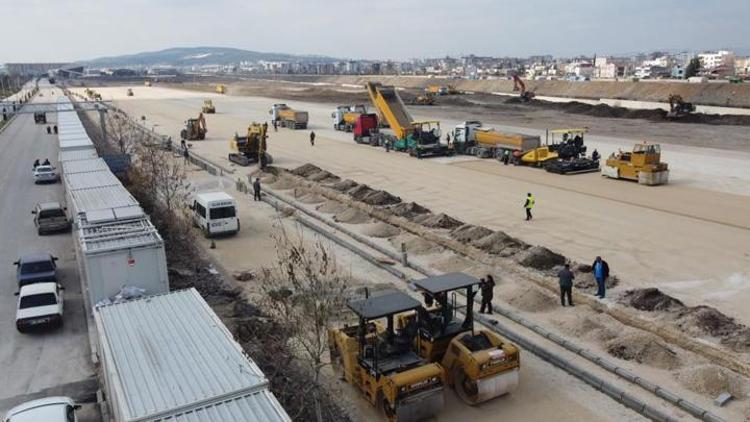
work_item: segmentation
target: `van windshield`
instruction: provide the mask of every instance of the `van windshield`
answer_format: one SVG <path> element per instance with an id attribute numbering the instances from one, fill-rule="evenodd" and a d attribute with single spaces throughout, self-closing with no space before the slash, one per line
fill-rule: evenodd
<path id="1" fill-rule="evenodd" d="M 44 293 L 42 294 L 38 294 L 26 296 L 21 297 L 19 307 L 21 309 L 37 307 L 52 305 L 56 305 L 56 296 L 52 293 Z"/>
<path id="2" fill-rule="evenodd" d="M 226 206 L 222 207 L 214 208 L 210 209 L 210 219 L 212 220 L 228 218 L 234 218 L 236 215 L 235 206 Z"/>
<path id="3" fill-rule="evenodd" d="M 45 210 L 41 210 L 39 214 L 40 219 L 41 218 L 50 218 L 61 217 L 65 217 L 65 215 L 62 209 L 47 209 Z"/>
<path id="4" fill-rule="evenodd" d="M 29 274 L 54 271 L 54 267 L 51 261 L 40 261 L 38 262 L 30 262 L 22 264 L 21 269 L 21 274 Z"/>

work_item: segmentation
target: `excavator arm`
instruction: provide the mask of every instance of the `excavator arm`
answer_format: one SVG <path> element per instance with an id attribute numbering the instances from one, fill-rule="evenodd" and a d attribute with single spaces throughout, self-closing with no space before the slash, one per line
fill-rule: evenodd
<path id="1" fill-rule="evenodd" d="M 526 88 L 525 84 L 522 80 L 518 75 L 514 73 L 512 76 L 514 82 L 514 86 L 513 91 L 520 91 L 521 95 L 522 95 L 526 92 Z"/>

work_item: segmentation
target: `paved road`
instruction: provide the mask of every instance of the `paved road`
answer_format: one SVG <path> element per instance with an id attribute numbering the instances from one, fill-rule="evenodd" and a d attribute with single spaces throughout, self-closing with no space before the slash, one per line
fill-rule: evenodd
<path id="1" fill-rule="evenodd" d="M 91 382 L 94 372 L 90 359 L 90 351 L 82 297 L 76 266 L 74 248 L 71 234 L 67 233 L 41 237 L 37 235 L 30 212 L 36 202 L 51 200 L 63 201 L 63 185 L 34 185 L 31 176 L 31 167 L 35 158 L 48 158 L 56 164 L 58 152 L 56 136 L 46 135 L 45 125 L 35 125 L 32 114 L 20 114 L 0 136 L 0 229 L 0 291 L 0 379 L 0 416 L 10 407 L 32 397 L 35 392 L 52 388 L 74 396 L 79 394 L 81 384 L 89 392 L 96 384 Z M 20 255 L 39 251 L 48 251 L 59 257 L 58 263 L 65 292 L 64 328 L 56 331 L 36 334 L 21 334 L 16 331 L 15 322 L 16 297 L 15 268 L 12 264 Z M 50 101 L 48 88 L 44 96 L 37 101 Z M 56 122 L 56 114 L 48 114 L 48 121 Z"/>

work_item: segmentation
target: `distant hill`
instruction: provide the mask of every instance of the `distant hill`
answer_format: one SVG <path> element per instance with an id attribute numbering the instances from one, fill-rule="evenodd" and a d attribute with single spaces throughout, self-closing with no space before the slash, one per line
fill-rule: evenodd
<path id="1" fill-rule="evenodd" d="M 221 65 L 246 61 L 257 61 L 262 60 L 269 61 L 328 62 L 337 61 L 337 59 L 323 56 L 308 56 L 277 53 L 267 53 L 233 48 L 213 47 L 190 47 L 188 48 L 172 48 L 159 51 L 138 53 L 134 54 L 99 58 L 78 62 L 90 66 L 118 66 L 137 65 L 146 66 L 163 65 L 180 66 L 209 65 L 214 64 Z"/>

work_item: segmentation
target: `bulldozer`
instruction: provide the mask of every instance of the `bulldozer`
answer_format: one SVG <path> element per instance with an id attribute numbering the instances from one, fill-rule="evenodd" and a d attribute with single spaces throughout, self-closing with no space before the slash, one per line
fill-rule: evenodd
<path id="1" fill-rule="evenodd" d="M 418 336 L 415 343 L 415 347 L 420 357 L 428 361 L 440 363 L 446 373 L 446 384 L 454 387 L 458 396 L 468 405 L 475 405 L 511 392 L 517 388 L 519 379 L 520 359 L 518 347 L 493 332 L 486 330 L 475 330 L 473 316 L 473 299 L 480 281 L 464 273 L 457 272 L 413 281 L 413 285 L 423 294 L 427 307 L 419 310 L 422 314 L 403 314 L 399 320 L 399 325 L 412 323 L 411 319 L 416 317 L 418 322 Z M 456 294 L 460 291 L 466 291 L 466 305 L 460 306 L 456 303 Z M 464 315 L 463 321 L 457 318 L 457 311 L 463 311 Z"/>
<path id="2" fill-rule="evenodd" d="M 186 121 L 186 127 L 182 129 L 180 133 L 181 139 L 186 140 L 204 140 L 207 132 L 206 123 L 203 113 L 199 113 L 198 118 L 191 118 Z"/>
<path id="3" fill-rule="evenodd" d="M 202 109 L 202 113 L 207 114 L 215 114 L 216 110 L 214 105 L 211 99 L 205 99 L 203 103 Z"/>
<path id="4" fill-rule="evenodd" d="M 225 94 L 226 92 L 226 85 L 222 84 L 217 84 L 215 88 L 216 93 L 221 94 Z"/>
<path id="5" fill-rule="evenodd" d="M 660 145 L 643 142 L 635 145 L 632 152 L 622 152 L 614 153 L 607 159 L 604 167 L 602 167 L 602 176 L 610 178 L 631 180 L 636 181 L 640 184 L 652 186 L 655 185 L 667 184 L 669 175 L 668 164 L 660 161 Z"/>
<path id="6" fill-rule="evenodd" d="M 259 164 L 261 169 L 264 169 L 267 165 L 272 163 L 272 156 L 266 152 L 267 149 L 268 127 L 267 123 L 261 124 L 253 122 L 248 126 L 246 136 L 242 137 L 235 133 L 234 137 L 230 141 L 230 152 L 228 156 L 229 161 L 242 166 L 248 166 L 255 163 Z"/>
<path id="7" fill-rule="evenodd" d="M 415 105 L 430 106 L 435 104 L 435 94 L 429 93 L 425 93 L 424 95 L 420 95 L 416 96 L 413 100 L 408 103 L 411 105 Z"/>
<path id="8" fill-rule="evenodd" d="M 420 302 L 403 292 L 390 289 L 372 297 L 365 289 L 365 298 L 348 301 L 347 307 L 358 317 L 358 324 L 328 330 L 328 341 L 331 359 L 335 369 L 343 370 L 344 380 L 358 388 L 371 405 L 380 407 L 389 421 L 417 421 L 440 413 L 444 406 L 444 388 L 445 374 L 440 364 L 428 362 L 415 353 L 413 346 L 417 332 L 416 324 L 412 323 L 397 330 L 394 325 L 394 316 L 421 308 Z"/>
<path id="9" fill-rule="evenodd" d="M 669 94 L 668 101 L 670 106 L 670 110 L 667 114 L 667 118 L 672 119 L 678 119 L 683 117 L 691 113 L 695 112 L 696 108 L 693 103 L 685 102 L 681 96 L 677 94 Z"/>

